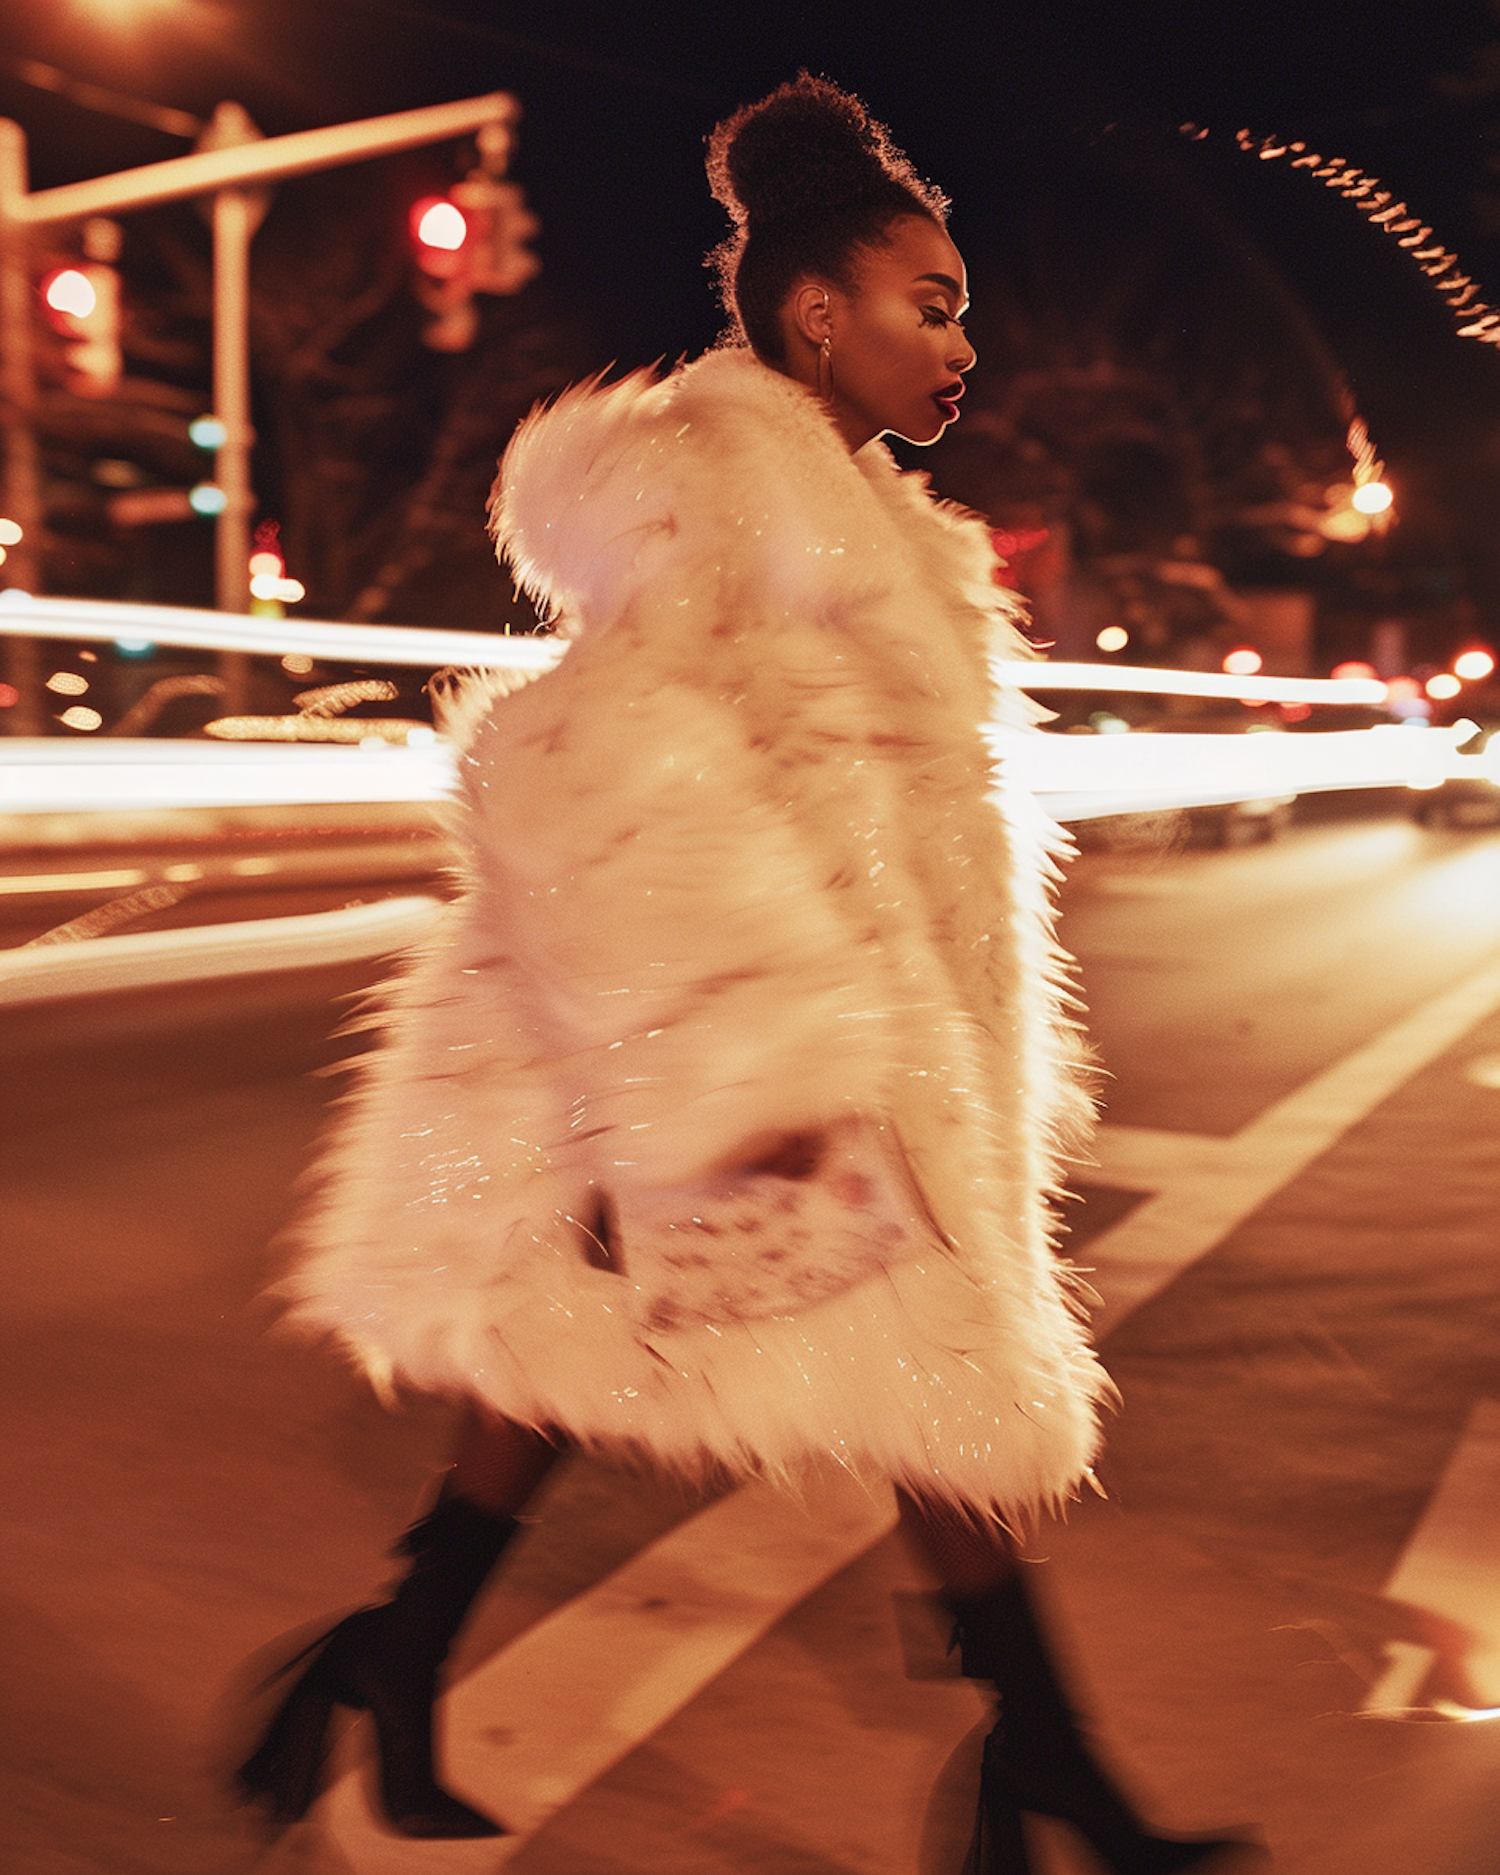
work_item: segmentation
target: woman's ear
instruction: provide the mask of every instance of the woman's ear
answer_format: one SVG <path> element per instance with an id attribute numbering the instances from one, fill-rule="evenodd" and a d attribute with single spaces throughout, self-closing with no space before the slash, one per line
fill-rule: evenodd
<path id="1" fill-rule="evenodd" d="M 815 350 L 820 348 L 831 334 L 831 296 L 828 287 L 807 279 L 794 288 L 787 308 L 793 331 Z"/>

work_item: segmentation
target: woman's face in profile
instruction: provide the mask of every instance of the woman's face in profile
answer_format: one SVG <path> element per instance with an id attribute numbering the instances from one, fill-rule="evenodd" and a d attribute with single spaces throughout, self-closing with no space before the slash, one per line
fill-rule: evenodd
<path id="1" fill-rule="evenodd" d="M 833 415 L 854 446 L 888 432 L 916 444 L 931 444 L 957 418 L 962 376 L 976 360 L 959 320 L 967 307 L 966 271 L 960 254 L 945 230 L 925 216 L 908 216 L 893 225 L 888 242 L 868 251 L 860 261 L 853 295 L 832 292 L 830 347 Z"/>

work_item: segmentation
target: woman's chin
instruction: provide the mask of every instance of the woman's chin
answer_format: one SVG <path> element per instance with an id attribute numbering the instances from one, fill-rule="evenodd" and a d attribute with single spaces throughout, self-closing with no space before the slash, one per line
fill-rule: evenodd
<path id="1" fill-rule="evenodd" d="M 926 447 L 936 442 L 944 433 L 947 427 L 946 422 L 934 417 L 918 422 L 914 422 L 908 427 L 893 427 L 887 432 L 912 445 Z"/>

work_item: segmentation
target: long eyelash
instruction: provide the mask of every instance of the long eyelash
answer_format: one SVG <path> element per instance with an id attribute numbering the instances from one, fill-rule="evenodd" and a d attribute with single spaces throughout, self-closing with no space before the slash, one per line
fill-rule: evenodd
<path id="1" fill-rule="evenodd" d="M 921 308 L 924 323 L 934 326 L 946 326 L 954 321 L 943 309 L 931 306 Z"/>

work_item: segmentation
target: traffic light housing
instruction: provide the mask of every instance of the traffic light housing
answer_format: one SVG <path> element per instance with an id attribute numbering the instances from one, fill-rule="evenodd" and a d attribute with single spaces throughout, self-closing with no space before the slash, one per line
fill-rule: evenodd
<path id="1" fill-rule="evenodd" d="M 285 561 L 279 538 L 279 522 L 264 519 L 256 528 L 248 564 L 251 615 L 284 617 L 285 603 L 295 603 L 306 596 L 302 582 L 287 577 Z"/>
<path id="2" fill-rule="evenodd" d="M 119 258 L 120 236 L 119 224 L 96 217 L 83 225 L 83 261 L 55 267 L 41 282 L 41 296 L 51 325 L 66 341 L 63 354 L 68 373 L 68 388 L 79 396 L 99 398 L 110 396 L 118 389 L 123 366 L 120 342 L 120 281 L 114 262 Z"/>
<path id="3" fill-rule="evenodd" d="M 539 272 L 540 262 L 528 245 L 540 229 L 539 220 L 527 206 L 521 186 L 503 178 L 511 143 L 508 127 L 493 124 L 478 134 L 479 164 L 444 196 L 426 196 L 412 206 L 411 225 L 418 270 L 416 296 L 433 317 L 423 334 L 425 344 L 438 351 L 462 351 L 471 344 L 479 326 L 473 297 L 476 292 L 504 296 L 518 292 Z"/>
<path id="4" fill-rule="evenodd" d="M 451 198 L 463 211 L 470 227 L 470 282 L 474 291 L 504 296 L 519 292 L 540 270 L 540 262 L 527 243 L 539 232 L 540 222 L 526 204 L 522 187 L 511 181 L 495 179 L 477 171 L 453 188 Z"/>
<path id="5" fill-rule="evenodd" d="M 419 273 L 414 286 L 419 301 L 432 316 L 423 333 L 423 342 L 436 351 L 455 352 L 466 350 L 476 336 L 478 323 L 470 275 L 473 242 L 468 219 L 461 209 L 450 197 L 425 197 L 412 206 L 411 227 Z"/>

